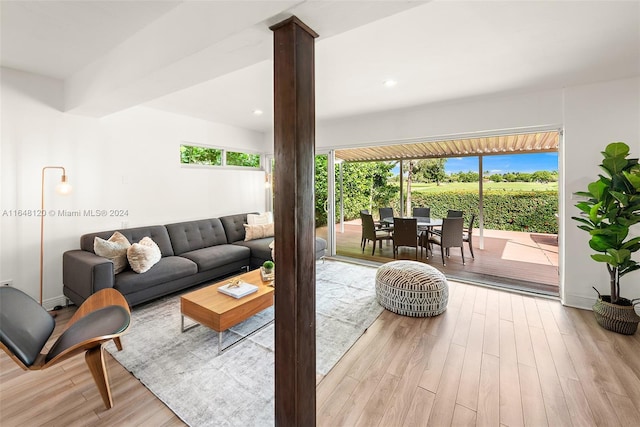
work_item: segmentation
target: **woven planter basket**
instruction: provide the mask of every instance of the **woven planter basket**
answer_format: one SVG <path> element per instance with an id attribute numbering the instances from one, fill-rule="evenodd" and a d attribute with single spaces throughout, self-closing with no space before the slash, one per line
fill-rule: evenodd
<path id="1" fill-rule="evenodd" d="M 626 335 L 634 335 L 640 322 L 640 316 L 636 313 L 633 305 L 617 305 L 603 300 L 602 298 L 611 298 L 608 296 L 601 296 L 593 306 L 593 310 L 597 323 L 605 329 L 618 333 Z M 630 303 L 630 301 L 624 300 Z"/>

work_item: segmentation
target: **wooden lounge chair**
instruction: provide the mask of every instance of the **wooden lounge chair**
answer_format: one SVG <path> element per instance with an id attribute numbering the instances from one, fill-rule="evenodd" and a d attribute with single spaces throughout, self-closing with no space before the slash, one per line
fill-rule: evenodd
<path id="1" fill-rule="evenodd" d="M 78 309 L 69 321 L 65 330 L 46 353 L 41 353 L 55 328 L 55 322 L 51 315 L 33 299 L 25 293 L 13 287 L 0 287 L 0 346 L 23 370 L 36 370 L 45 369 L 80 353 L 85 353 L 85 359 L 107 409 L 113 406 L 104 356 L 103 343 L 113 339 L 119 351 L 123 348 L 119 337 L 125 333 L 130 325 L 130 311 L 127 301 L 117 290 L 110 288 L 101 290 L 90 296 Z"/>

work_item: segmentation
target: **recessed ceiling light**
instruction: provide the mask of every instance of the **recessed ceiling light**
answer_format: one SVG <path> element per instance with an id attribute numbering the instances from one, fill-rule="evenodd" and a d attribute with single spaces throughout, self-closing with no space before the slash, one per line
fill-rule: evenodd
<path id="1" fill-rule="evenodd" d="M 259 116 L 263 114 L 263 111 L 259 109 L 255 109 L 254 111 L 253 109 L 253 114 L 257 116 Z"/>
<path id="2" fill-rule="evenodd" d="M 393 86 L 397 85 L 397 81 L 392 79 L 388 79 L 383 82 L 383 84 L 387 87 L 395 87 Z"/>

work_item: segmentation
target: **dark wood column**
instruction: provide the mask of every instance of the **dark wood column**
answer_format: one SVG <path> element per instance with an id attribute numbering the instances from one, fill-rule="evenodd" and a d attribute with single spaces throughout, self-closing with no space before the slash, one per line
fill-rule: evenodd
<path id="1" fill-rule="evenodd" d="M 315 111 L 314 72 L 314 39 L 318 35 L 294 16 L 271 27 L 274 34 L 274 95 L 275 193 L 276 290 L 275 295 L 275 422 L 277 426 L 315 426 L 316 409 L 315 292 L 315 223 L 314 200 Z"/>

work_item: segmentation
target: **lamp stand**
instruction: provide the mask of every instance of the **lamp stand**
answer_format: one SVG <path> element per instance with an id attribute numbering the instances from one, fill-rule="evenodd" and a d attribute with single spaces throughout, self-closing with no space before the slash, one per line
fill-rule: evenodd
<path id="1" fill-rule="evenodd" d="M 66 171 L 64 167 L 60 166 L 46 166 L 42 168 L 41 179 L 41 199 L 40 222 L 40 274 L 39 278 L 40 292 L 40 300 L 39 300 L 41 307 L 43 304 L 43 280 L 44 258 L 44 230 L 45 204 L 44 190 L 45 180 L 45 171 L 48 169 L 58 169 L 62 170 L 61 182 L 58 185 L 56 189 L 60 194 L 68 194 L 71 188 L 67 182 Z"/>

